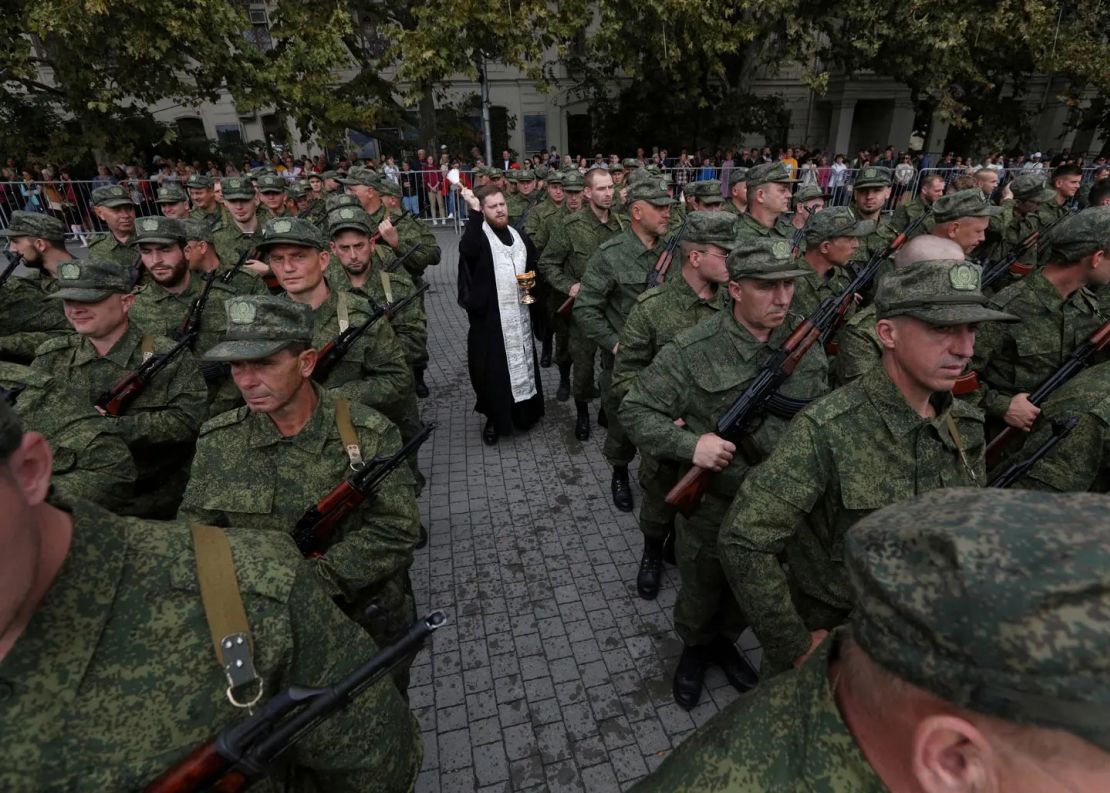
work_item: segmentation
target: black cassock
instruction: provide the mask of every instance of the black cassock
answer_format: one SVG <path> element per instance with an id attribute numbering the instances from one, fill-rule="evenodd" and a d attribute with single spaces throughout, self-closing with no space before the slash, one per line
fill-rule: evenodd
<path id="1" fill-rule="evenodd" d="M 481 212 L 470 211 L 459 245 L 458 302 L 467 312 L 469 323 L 467 346 L 469 376 L 476 398 L 475 410 L 493 421 L 499 435 L 510 435 L 514 429 L 527 430 L 544 415 L 544 402 L 537 355 L 530 336 L 536 394 L 523 402 L 514 403 L 504 345 L 490 243 L 482 227 L 484 218 Z M 527 269 L 534 272 L 539 254 L 527 235 L 521 234 L 527 253 Z M 513 243 L 509 229 L 492 229 L 497 236 L 508 248 Z M 536 303 L 529 307 L 533 325 L 539 318 Z"/>

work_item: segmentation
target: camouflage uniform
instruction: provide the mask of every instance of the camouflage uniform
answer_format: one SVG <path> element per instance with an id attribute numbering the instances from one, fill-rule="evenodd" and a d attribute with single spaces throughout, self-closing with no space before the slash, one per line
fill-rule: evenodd
<path id="1" fill-rule="evenodd" d="M 226 211 L 218 201 L 211 213 L 198 206 L 191 209 L 188 216 L 189 219 L 203 222 L 212 231 L 226 220 Z M 212 189 L 215 185 L 214 178 L 205 174 L 194 173 L 189 175 L 184 185 L 185 189 L 194 188 Z"/>
<path id="2" fill-rule="evenodd" d="M 717 421 L 760 371 L 767 357 L 780 347 L 803 317 L 794 315 L 772 332 L 767 342 L 758 342 L 728 309 L 679 334 L 634 381 L 621 406 L 620 418 L 637 447 L 652 457 L 677 463 L 681 474 L 689 468 L 699 436 L 717 431 Z M 689 648 L 710 645 L 719 635 L 734 643 L 746 623 L 730 592 L 719 561 L 716 537 L 728 505 L 743 478 L 773 449 L 786 428 L 786 421 L 769 413 L 754 420 L 733 462 L 713 477 L 702 501 L 690 515 L 677 522 L 676 552 L 682 583 L 674 611 L 675 630 Z M 728 259 L 730 279 L 782 280 L 798 277 L 787 242 L 742 241 Z M 811 400 L 827 392 L 827 362 L 821 349 L 813 348 L 781 388 L 784 396 Z M 677 417 L 684 420 L 682 428 L 673 423 Z"/>
<path id="3" fill-rule="evenodd" d="M 798 261 L 808 272 L 795 281 L 795 291 L 790 310 L 805 316 L 812 314 L 824 300 L 840 295 L 852 280 L 852 274 L 844 267 L 832 266 L 824 276 L 820 275 L 803 259 Z M 804 240 L 808 246 L 815 248 L 823 242 L 840 237 L 865 237 L 873 231 L 874 224 L 867 221 L 859 222 L 851 211 L 843 207 L 834 207 L 821 211 L 806 221 Z"/>
<path id="4" fill-rule="evenodd" d="M 931 207 L 924 202 L 919 195 L 905 202 L 895 209 L 888 220 L 889 225 L 896 233 L 901 231 L 924 215 Z M 935 224 L 934 219 L 930 218 L 920 225 L 911 237 L 917 236 L 930 232 Z"/>
<path id="5" fill-rule="evenodd" d="M 870 370 L 881 362 L 882 348 L 875 329 L 876 317 L 876 310 L 873 304 L 864 307 L 858 311 L 846 322 L 837 335 L 837 352 L 832 370 L 834 382 L 837 386 L 846 385 Z"/>
<path id="6" fill-rule="evenodd" d="M 257 232 L 243 232 L 228 212 L 224 221 L 215 227 L 213 231 L 214 247 L 221 262 L 234 264 L 243 253 L 255 247 L 256 243 L 255 237 L 262 229 L 271 216 L 268 210 L 262 206 L 258 206 L 255 216 Z M 221 180 L 221 188 L 224 199 L 251 199 L 256 197 L 256 190 L 251 180 L 246 177 L 229 177 Z"/>
<path id="7" fill-rule="evenodd" d="M 750 169 L 743 167 L 738 167 L 731 170 L 728 181 L 729 194 L 726 198 L 722 206 L 722 210 L 734 216 L 738 216 L 742 214 L 733 202 L 731 195 L 731 189 L 738 182 L 747 180 L 747 174 Z"/>
<path id="8" fill-rule="evenodd" d="M 542 252 L 548 244 L 552 233 L 559 220 L 566 212 L 565 205 L 557 205 L 547 197 L 538 203 L 530 212 L 525 224 L 525 232 L 532 240 L 537 250 Z M 562 185 L 563 181 L 562 176 L 558 174 L 555 178 L 555 183 Z"/>
<path id="9" fill-rule="evenodd" d="M 219 280 L 212 288 L 222 287 L 221 292 L 229 289 L 236 295 L 269 294 L 269 290 L 261 277 L 245 266 L 234 269 L 235 262 L 221 262 L 213 272 Z M 204 241 L 215 252 L 213 232 L 204 221 L 190 219 L 182 222 L 185 232 L 187 242 Z"/>
<path id="10" fill-rule="evenodd" d="M 872 232 L 861 240 L 861 244 L 853 258 L 853 261 L 866 263 L 876 254 L 884 250 L 902 229 L 896 228 L 888 221 L 883 221 L 880 211 L 880 217 Z M 878 166 L 870 166 L 863 169 L 858 175 L 854 184 L 854 190 L 877 187 L 888 187 L 892 185 L 892 174 L 889 168 Z M 858 220 L 863 221 L 867 220 L 856 204 L 853 198 L 850 208 Z"/>
<path id="11" fill-rule="evenodd" d="M 795 229 L 785 216 L 779 216 L 772 227 L 768 228 L 753 218 L 749 212 L 735 215 L 735 234 L 737 238 L 752 237 L 780 237 L 789 241 L 793 237 Z M 745 176 L 750 196 L 754 195 L 754 190 L 764 184 L 772 183 L 791 184 L 790 171 L 781 163 L 768 163 L 755 166 L 747 171 Z M 731 205 L 731 201 L 726 203 Z"/>
<path id="12" fill-rule="evenodd" d="M 337 413 L 340 396 L 312 384 L 317 404 L 307 424 L 294 436 L 285 438 L 267 414 L 253 412 L 246 406 L 215 416 L 202 427 L 191 478 L 180 509 L 183 516 L 203 522 L 292 532 L 303 513 L 345 479 L 352 463 Z M 379 490 L 337 526 L 331 543 L 316 564 L 318 573 L 345 599 L 346 610 L 380 642 L 393 641 L 403 633 L 414 617 L 414 603 L 407 573 L 418 536 L 419 523 L 412 476 L 404 467 L 396 469 Z M 311 332 L 308 307 L 269 297 L 243 297 L 228 303 L 229 327 L 223 342 L 205 353 L 205 359 L 224 361 L 249 360 L 273 354 L 291 343 L 306 341 Z M 396 427 L 377 411 L 345 399 L 363 460 L 394 454 L 402 444 Z M 364 612 L 373 604 L 381 610 L 369 617 Z"/>
<path id="13" fill-rule="evenodd" d="M 951 489 L 884 508 L 850 529 L 842 552 L 851 579 L 852 627 L 835 631 L 798 669 L 785 673 L 724 709 L 669 755 L 657 772 L 634 788 L 635 793 L 725 793 L 884 793 L 890 789 L 866 760 L 880 749 L 872 737 L 888 722 L 895 731 L 912 728 L 894 724 L 904 713 L 891 703 L 898 716 L 872 712 L 870 730 L 853 733 L 844 719 L 839 701 L 851 671 L 841 658 L 849 637 L 859 652 L 895 678 L 925 690 L 954 712 L 971 711 L 1018 725 L 1065 731 L 1103 751 L 1110 750 L 1106 733 L 1076 702 L 1103 709 L 1108 699 L 1099 671 L 1110 645 L 1107 587 L 1105 498 L 1086 495 L 1054 496 L 1015 491 Z"/>
<path id="14" fill-rule="evenodd" d="M 1055 191 L 1045 187 L 1043 177 L 1033 174 L 1024 174 L 1015 178 L 1009 185 L 1014 201 L 1005 201 L 1000 205 L 1001 211 L 998 215 L 991 217 L 984 243 L 973 252 L 974 257 L 985 262 L 998 261 L 1010 253 L 1031 233 L 1039 228 L 1035 212 L 1023 215 L 1016 212 L 1015 205 L 1017 201 L 1041 203 L 1055 199 Z M 1035 248 L 1021 257 L 1018 261 L 1025 264 L 1036 264 L 1037 257 Z M 996 293 L 1014 280 L 1007 274 L 993 285 Z"/>
<path id="15" fill-rule="evenodd" d="M 56 288 L 55 280 L 45 270 L 24 264 L 23 268 L 16 268 L 0 289 L 0 357 L 28 362 L 33 358 L 35 349 L 51 337 L 68 332 L 70 328 L 60 303 L 45 300 Z M 64 243 L 66 229 L 62 223 L 51 216 L 36 212 L 16 211 L 11 214 L 7 228 L 0 229 L 0 238 L 7 240 L 19 237 L 40 237 L 56 243 Z"/>
<path id="16" fill-rule="evenodd" d="M 923 418 L 908 403 L 884 370 L 878 369 L 813 404 L 797 416 L 770 457 L 743 482 L 723 523 L 720 536 L 722 561 L 731 587 L 748 615 L 772 668 L 781 671 L 810 647 L 810 631 L 842 624 L 851 608 L 842 554 L 845 531 L 856 521 L 882 506 L 940 487 L 982 486 L 985 479 L 983 413 L 946 393 L 934 394 L 935 417 Z M 986 300 L 978 289 L 978 267 L 960 262 L 931 260 L 891 274 L 882 283 L 876 299 L 879 318 L 908 315 L 930 324 L 942 326 L 1010 318 L 983 306 Z"/>
<path id="17" fill-rule="evenodd" d="M 24 430 L 41 433 L 49 442 L 53 453 L 52 484 L 64 497 L 87 499 L 113 511 L 119 511 L 130 503 L 137 470 L 121 433 L 70 390 L 66 384 L 37 369 L 12 363 L 0 363 L 0 385 L 14 401 L 14 406 Z"/>
<path id="18" fill-rule="evenodd" d="M 626 466 L 635 457 L 635 447 L 627 436 L 618 416 L 619 403 L 610 386 L 614 362 L 613 348 L 617 345 L 625 320 L 638 298 L 646 289 L 648 277 L 664 248 L 664 241 L 659 238 L 653 248 L 646 248 L 630 226 L 617 236 L 601 244 L 588 260 L 573 311 L 574 322 L 579 325 L 584 335 L 600 348 L 602 372 L 599 383 L 608 423 L 607 434 L 603 450 L 606 460 L 614 467 Z M 641 180 L 629 190 L 629 205 L 641 200 L 657 205 L 668 205 L 671 201 L 662 184 L 655 180 Z"/>
<path id="19" fill-rule="evenodd" d="M 0 691 L 0 789 L 14 793 L 61 793 L 139 790 L 224 726 L 244 717 L 226 698 L 227 679 L 216 660 L 197 581 L 195 554 L 187 527 L 118 517 L 88 502 L 68 505 L 75 526 L 67 559 L 23 634 L 0 664 Z M 228 531 L 239 586 L 253 638 L 255 663 L 267 696 L 293 684 L 314 687 L 331 684 L 377 652 L 374 642 L 345 619 L 321 588 L 311 563 L 296 559 L 293 544 L 261 531 Z M 276 767 L 273 789 L 301 793 L 409 790 L 419 769 L 422 750 L 416 723 L 392 685 L 379 682 L 303 738 Z"/>
<path id="20" fill-rule="evenodd" d="M 181 351 L 167 367 L 159 371 L 120 417 L 103 417 L 120 432 L 132 454 L 138 471 L 134 497 L 125 512 L 143 517 L 169 518 L 174 515 L 187 479 L 197 433 L 207 414 L 207 391 L 196 361 L 188 350 Z M 167 338 L 149 335 L 130 322 L 125 333 L 103 357 L 84 336 L 74 333 L 45 342 L 37 351 L 33 366 L 69 384 L 89 405 L 144 362 L 148 351 L 155 355 L 165 354 L 175 344 Z M 60 289 L 52 298 L 96 302 L 114 294 L 126 293 L 130 288 L 126 275 L 111 263 L 93 259 L 63 264 L 59 274 Z"/>
<path id="21" fill-rule="evenodd" d="M 112 261 L 129 271 L 134 265 L 138 256 L 138 252 L 134 237 L 122 242 L 109 231 L 106 235 L 91 243 L 88 248 L 88 257 Z M 95 188 L 92 194 L 92 206 L 118 207 L 123 206 L 134 206 L 129 193 L 124 187 L 117 185 L 107 185 Z"/>

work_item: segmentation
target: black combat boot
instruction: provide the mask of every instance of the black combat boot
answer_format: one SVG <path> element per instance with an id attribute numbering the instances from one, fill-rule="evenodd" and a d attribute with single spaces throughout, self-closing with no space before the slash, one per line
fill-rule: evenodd
<path id="1" fill-rule="evenodd" d="M 560 402 L 566 402 L 570 396 L 570 373 L 571 363 L 559 364 L 559 369 L 560 381 L 556 393 L 556 399 Z"/>
<path id="2" fill-rule="evenodd" d="M 576 438 L 580 441 L 585 441 L 589 439 L 590 435 L 590 420 L 588 406 L 588 402 L 579 400 L 575 401 L 577 414 L 574 433 Z"/>
<path id="3" fill-rule="evenodd" d="M 627 466 L 623 465 L 621 466 L 614 466 L 611 486 L 614 505 L 621 511 L 626 512 L 632 512 L 634 505 L 632 492 L 629 480 Z"/>
<path id="4" fill-rule="evenodd" d="M 494 420 L 490 419 L 487 422 L 483 431 L 483 442 L 489 446 L 495 446 L 498 442 L 498 433 Z"/>
<path id="5" fill-rule="evenodd" d="M 696 706 L 700 698 L 704 682 L 706 667 L 704 648 L 699 646 L 684 646 L 674 677 L 672 692 L 676 703 L 685 710 L 690 710 Z"/>
<path id="6" fill-rule="evenodd" d="M 600 427 L 607 428 L 608 424 L 607 415 L 604 407 L 600 407 L 598 415 L 597 422 Z"/>
<path id="7" fill-rule="evenodd" d="M 429 390 L 424 381 L 425 368 L 414 369 L 415 389 L 416 395 L 420 398 L 425 398 L 429 396 Z"/>
<path id="8" fill-rule="evenodd" d="M 643 553 L 637 578 L 637 588 L 639 596 L 646 600 L 652 600 L 656 598 L 660 585 L 662 570 L 662 542 L 645 537 Z"/>
<path id="9" fill-rule="evenodd" d="M 542 348 L 540 360 L 540 366 L 543 368 L 550 368 L 552 361 L 552 337 L 549 335 L 542 340 Z"/>
<path id="10" fill-rule="evenodd" d="M 752 689 L 758 684 L 758 673 L 738 650 L 733 642 L 723 636 L 717 636 L 709 646 L 709 660 L 720 667 L 729 683 L 739 692 L 743 693 Z"/>

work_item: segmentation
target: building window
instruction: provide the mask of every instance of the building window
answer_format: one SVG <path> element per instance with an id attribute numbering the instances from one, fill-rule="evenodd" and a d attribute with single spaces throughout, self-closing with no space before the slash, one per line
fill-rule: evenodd
<path id="1" fill-rule="evenodd" d="M 244 36 L 248 42 L 252 43 L 260 52 L 267 52 L 273 48 L 273 43 L 270 32 L 270 25 L 267 12 L 264 6 L 253 5 L 248 3 L 246 8 L 250 26 L 244 32 Z"/>
<path id="2" fill-rule="evenodd" d="M 199 118 L 187 116 L 176 119 L 176 125 L 179 137 L 184 143 L 202 143 L 206 141 L 207 137 L 203 121 Z"/>
<path id="3" fill-rule="evenodd" d="M 242 143 L 242 131 L 239 124 L 218 124 L 215 128 L 218 140 L 221 145 L 230 145 Z"/>
<path id="4" fill-rule="evenodd" d="M 529 154 L 546 150 L 547 146 L 546 129 L 547 116 L 542 114 L 530 115 L 525 114 L 524 121 L 525 153 Z"/>

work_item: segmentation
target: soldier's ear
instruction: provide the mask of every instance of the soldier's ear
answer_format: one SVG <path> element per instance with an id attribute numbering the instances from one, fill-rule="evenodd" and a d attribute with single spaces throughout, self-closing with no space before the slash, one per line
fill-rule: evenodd
<path id="1" fill-rule="evenodd" d="M 897 324 L 891 319 L 881 319 L 876 322 L 876 334 L 881 345 L 885 349 L 894 349 L 897 336 Z"/>
<path id="2" fill-rule="evenodd" d="M 43 436 L 36 432 L 25 432 L 19 447 L 11 454 L 9 461 L 10 469 L 28 504 L 33 506 L 42 502 L 49 492 L 52 469 L 52 454 L 48 444 Z"/>
<path id="3" fill-rule="evenodd" d="M 997 755 L 984 734 L 971 722 L 954 715 L 930 715 L 917 724 L 913 737 L 911 769 L 915 779 L 924 793 L 1000 793 Z"/>

